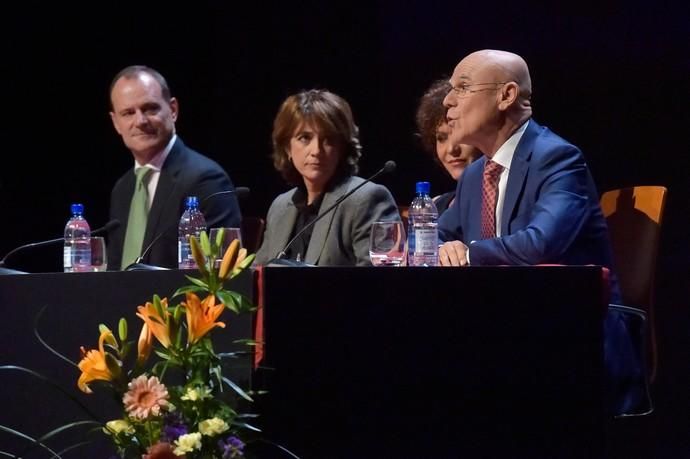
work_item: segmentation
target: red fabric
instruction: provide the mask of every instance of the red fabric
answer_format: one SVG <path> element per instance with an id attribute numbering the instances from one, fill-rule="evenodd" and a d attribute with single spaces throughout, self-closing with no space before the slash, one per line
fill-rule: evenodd
<path id="1" fill-rule="evenodd" d="M 257 369 L 264 356 L 264 336 L 263 313 L 264 309 L 263 274 L 263 266 L 257 266 L 254 272 L 255 277 L 254 280 L 256 304 L 257 309 L 255 313 L 254 332 L 254 341 L 256 342 L 254 360 L 254 368 Z"/>
<path id="2" fill-rule="evenodd" d="M 481 235 L 482 239 L 492 238 L 496 236 L 496 206 L 498 194 L 498 183 L 503 167 L 499 164 L 490 160 L 487 160 L 484 168 L 482 188 L 481 228 Z"/>

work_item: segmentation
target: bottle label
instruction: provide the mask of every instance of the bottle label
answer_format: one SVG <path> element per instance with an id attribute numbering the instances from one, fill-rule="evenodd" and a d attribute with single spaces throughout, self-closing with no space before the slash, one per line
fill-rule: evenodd
<path id="1" fill-rule="evenodd" d="M 71 268 L 72 266 L 72 251 L 71 246 L 65 246 L 63 250 L 63 267 L 66 268 Z"/>
<path id="2" fill-rule="evenodd" d="M 415 242 L 414 253 L 436 253 L 438 245 L 438 233 L 436 228 L 421 228 L 415 229 Z"/>

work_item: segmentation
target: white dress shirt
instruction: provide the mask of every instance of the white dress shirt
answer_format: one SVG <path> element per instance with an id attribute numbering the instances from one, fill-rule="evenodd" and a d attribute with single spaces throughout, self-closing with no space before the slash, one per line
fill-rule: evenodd
<path id="1" fill-rule="evenodd" d="M 134 172 L 142 167 L 146 167 L 152 169 L 147 186 L 148 193 L 147 206 L 147 210 L 150 210 L 154 198 L 162 167 L 177 138 L 176 134 L 173 135 L 169 142 L 163 150 L 157 154 L 146 164 L 139 164 L 135 158 Z"/>

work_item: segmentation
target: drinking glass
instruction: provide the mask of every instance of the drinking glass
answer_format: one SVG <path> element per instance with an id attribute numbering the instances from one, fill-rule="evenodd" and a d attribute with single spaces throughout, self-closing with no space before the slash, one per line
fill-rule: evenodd
<path id="1" fill-rule="evenodd" d="M 371 261 L 374 266 L 400 266 L 404 259 L 405 255 L 405 246 L 406 238 L 404 228 L 402 222 L 398 221 L 390 221 L 386 222 L 378 221 L 372 224 L 370 236 L 370 248 L 369 252 Z"/>
<path id="2" fill-rule="evenodd" d="M 242 241 L 241 232 L 240 228 L 235 228 L 225 227 L 224 232 L 223 239 L 219 245 L 220 248 L 218 257 L 215 262 L 215 267 L 219 268 L 224 254 L 230 244 L 233 240 L 238 239 L 241 247 L 242 247 Z M 216 242 L 218 233 L 221 228 L 211 228 L 209 236 L 210 240 L 214 245 Z"/>
<path id="3" fill-rule="evenodd" d="M 104 237 L 90 237 L 91 255 L 91 271 L 98 272 L 107 271 L 107 253 L 105 239 Z"/>

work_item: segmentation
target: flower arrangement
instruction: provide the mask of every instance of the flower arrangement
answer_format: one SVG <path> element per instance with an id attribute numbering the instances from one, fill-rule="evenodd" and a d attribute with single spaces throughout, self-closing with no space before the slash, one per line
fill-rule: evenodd
<path id="1" fill-rule="evenodd" d="M 254 310 L 251 304 L 243 295 L 224 288 L 224 283 L 250 266 L 254 258 L 234 240 L 225 251 L 220 266 L 216 267 L 223 230 L 211 242 L 205 232 L 190 238 L 191 249 L 201 278 L 187 277 L 191 284 L 178 289 L 172 297 L 185 296 L 177 305 L 154 294 L 152 301 L 138 307 L 136 315 L 143 322 L 136 345 L 136 355 L 132 355 L 135 343 L 128 340 L 128 324 L 125 318 L 119 320 L 117 335 L 108 327 L 101 325 L 97 349 L 82 350 L 82 358 L 78 365 L 81 372 L 77 385 L 84 393 L 92 393 L 91 386 L 97 383 L 108 385 L 122 402 L 123 416 L 106 423 L 102 431 L 112 439 L 120 457 L 152 459 L 175 458 L 243 458 L 246 439 L 243 434 L 259 430 L 246 422 L 254 415 L 238 413 L 238 404 L 242 399 L 252 402 L 251 395 L 222 374 L 222 360 L 234 354 L 216 354 L 212 341 L 212 332 L 227 325 L 219 319 L 226 308 L 238 314 Z M 158 357 L 153 363 L 152 354 Z"/>

